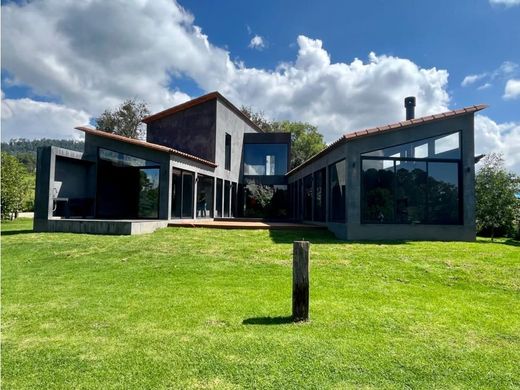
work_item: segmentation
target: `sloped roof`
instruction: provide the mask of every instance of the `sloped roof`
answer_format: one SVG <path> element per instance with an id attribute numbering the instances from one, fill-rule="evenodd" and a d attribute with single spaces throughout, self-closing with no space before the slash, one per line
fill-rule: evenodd
<path id="1" fill-rule="evenodd" d="M 141 121 L 147 124 L 159 119 L 166 117 L 175 113 L 180 112 L 209 101 L 213 100 L 218 99 L 237 115 L 240 117 L 254 129 L 260 132 L 265 132 L 253 122 L 243 113 L 234 105 L 227 99 L 217 91 L 215 91 L 199 97 L 178 105 L 159 112 L 146 117 Z"/>
<path id="2" fill-rule="evenodd" d="M 218 166 L 213 162 L 209 161 L 166 146 L 161 145 L 127 137 L 98 130 L 82 126 L 75 127 L 75 129 L 85 132 L 84 133 L 111 139 L 118 141 L 143 147 L 163 152 L 172 154 L 194 161 L 213 167 Z"/>
<path id="3" fill-rule="evenodd" d="M 292 174 L 316 160 L 335 148 L 346 142 L 362 138 L 392 131 L 400 130 L 411 127 L 443 120 L 477 112 L 488 107 L 486 104 L 479 104 L 455 110 L 448 111 L 446 112 L 403 121 L 390 124 L 357 131 L 345 134 L 340 138 L 329 145 L 324 149 L 307 160 L 298 166 L 289 171 L 286 175 Z"/>

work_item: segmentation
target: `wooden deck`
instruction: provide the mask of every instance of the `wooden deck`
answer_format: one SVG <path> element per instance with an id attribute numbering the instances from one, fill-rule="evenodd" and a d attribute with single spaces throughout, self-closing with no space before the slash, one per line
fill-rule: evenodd
<path id="1" fill-rule="evenodd" d="M 193 220 L 184 220 L 170 220 L 168 227 L 212 228 L 217 229 L 258 229 L 281 230 L 317 229 L 326 229 L 326 227 L 317 225 L 288 222 L 272 222 L 257 220 L 252 220 L 248 221 L 243 219 L 217 220 L 205 220 L 201 219 Z"/>

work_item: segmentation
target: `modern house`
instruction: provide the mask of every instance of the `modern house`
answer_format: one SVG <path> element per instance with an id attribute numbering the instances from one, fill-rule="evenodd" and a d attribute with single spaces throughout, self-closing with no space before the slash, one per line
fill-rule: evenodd
<path id="1" fill-rule="evenodd" d="M 80 153 L 53 147 L 42 148 L 38 152 L 34 229 L 38 231 L 63 231 L 126 234 L 146 232 L 178 219 L 248 218 L 291 219 L 325 226 L 342 239 L 355 240 L 386 239 L 473 240 L 475 236 L 474 209 L 474 147 L 473 114 L 486 106 L 480 105 L 422 118 L 413 119 L 415 98 L 406 98 L 407 120 L 396 124 L 347 134 L 301 165 L 289 171 L 291 139 L 289 133 L 265 133 L 217 91 L 144 118 L 147 128 L 146 141 L 128 138 L 84 127 L 77 128 L 85 133 L 85 151 Z"/>

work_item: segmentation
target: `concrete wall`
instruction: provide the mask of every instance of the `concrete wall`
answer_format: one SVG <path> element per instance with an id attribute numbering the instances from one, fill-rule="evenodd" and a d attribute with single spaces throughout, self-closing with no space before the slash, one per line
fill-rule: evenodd
<path id="1" fill-rule="evenodd" d="M 217 103 L 216 99 L 208 101 L 157 120 L 147 125 L 147 141 L 153 143 L 167 146 L 210 161 L 215 161 L 215 141 L 216 113 Z"/>
<path id="2" fill-rule="evenodd" d="M 318 170 L 344 158 L 347 166 L 346 221 L 344 229 L 336 225 L 329 222 L 329 195 L 327 192 L 327 227 L 340 238 L 354 240 L 450 240 L 471 241 L 475 239 L 476 232 L 475 223 L 475 196 L 474 183 L 475 179 L 473 113 L 462 116 L 403 129 L 351 140 L 341 145 L 307 166 L 291 175 L 288 179 L 290 184 Z M 461 131 L 461 184 L 463 224 L 459 225 L 393 224 L 361 224 L 361 154 L 371 151 L 448 133 Z M 329 182 L 329 173 L 327 169 L 327 186 Z"/>
<path id="3" fill-rule="evenodd" d="M 218 166 L 215 170 L 215 175 L 222 179 L 237 183 L 240 179 L 240 175 L 242 168 L 242 161 L 243 141 L 245 133 L 257 133 L 257 131 L 249 125 L 246 121 L 231 110 L 222 102 L 218 99 L 217 104 L 215 155 L 215 162 Z M 229 171 L 225 169 L 225 137 L 226 133 L 231 135 L 231 168 Z"/>

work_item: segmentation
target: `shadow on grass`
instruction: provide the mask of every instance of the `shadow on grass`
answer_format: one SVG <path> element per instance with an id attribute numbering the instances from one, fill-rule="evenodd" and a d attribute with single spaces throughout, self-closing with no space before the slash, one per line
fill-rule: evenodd
<path id="1" fill-rule="evenodd" d="M 492 240 L 486 241 L 481 240 L 477 242 L 479 243 L 482 244 L 491 244 L 504 245 L 520 247 L 520 241 L 512 239 L 507 239 L 504 241 L 490 241 Z"/>
<path id="2" fill-rule="evenodd" d="M 301 229 L 299 230 L 270 230 L 269 232 L 271 240 L 275 243 L 291 243 L 294 241 L 302 240 L 309 241 L 313 244 L 359 244 L 382 245 L 398 245 L 409 244 L 409 242 L 404 240 L 382 241 L 372 241 L 368 240 L 364 241 L 346 241 L 337 239 L 332 232 L 324 230 L 311 230 Z"/>
<path id="3" fill-rule="evenodd" d="M 292 316 L 278 316 L 276 317 L 258 317 L 250 318 L 243 320 L 242 324 L 245 325 L 278 325 L 291 323 L 294 321 L 293 320 Z"/>
<path id="4" fill-rule="evenodd" d="M 2 230 L 0 234 L 2 235 L 0 236 L 7 236 L 14 235 L 25 234 L 36 233 L 32 230 L 28 229 L 23 229 L 25 230 L 8 230 L 6 231 Z"/>

